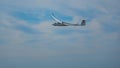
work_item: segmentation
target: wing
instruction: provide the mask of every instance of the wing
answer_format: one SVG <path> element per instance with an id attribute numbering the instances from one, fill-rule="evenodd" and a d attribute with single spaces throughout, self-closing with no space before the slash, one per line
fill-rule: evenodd
<path id="1" fill-rule="evenodd" d="M 53 13 L 52 13 L 51 17 L 56 21 L 60 23 L 62 23 L 62 21 L 56 18 Z"/>

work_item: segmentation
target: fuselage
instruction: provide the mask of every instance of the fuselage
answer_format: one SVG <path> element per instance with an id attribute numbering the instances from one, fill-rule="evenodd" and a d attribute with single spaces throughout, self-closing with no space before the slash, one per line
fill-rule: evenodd
<path id="1" fill-rule="evenodd" d="M 58 22 L 51 25 L 58 26 L 82 26 L 79 24 L 72 24 L 64 22 L 60 23 Z"/>
<path id="2" fill-rule="evenodd" d="M 57 22 L 57 23 L 52 24 L 52 25 L 57 26 L 69 26 L 66 24 Z"/>

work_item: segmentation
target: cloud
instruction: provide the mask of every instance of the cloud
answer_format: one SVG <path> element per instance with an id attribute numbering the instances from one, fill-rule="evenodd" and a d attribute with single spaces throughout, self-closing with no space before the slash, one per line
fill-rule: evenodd
<path id="1" fill-rule="evenodd" d="M 12 58 L 21 59 L 25 59 L 26 63 L 27 62 L 26 58 L 30 58 L 31 62 L 34 61 L 41 61 L 47 62 L 47 60 L 51 60 L 54 62 L 50 64 L 55 65 L 55 62 L 59 61 L 68 63 L 68 61 L 71 61 L 70 67 L 73 62 L 73 66 L 79 65 L 77 66 L 80 67 L 79 62 L 81 63 L 86 62 L 84 63 L 89 62 L 88 64 L 90 64 L 92 60 L 93 61 L 91 65 L 94 65 L 94 63 L 98 64 L 98 65 L 102 63 L 109 64 L 113 64 L 113 66 L 119 66 L 115 63 L 120 60 L 118 57 L 120 56 L 118 53 L 120 52 L 119 47 L 119 42 L 120 38 L 119 33 L 120 33 L 119 28 L 119 23 L 120 19 L 119 14 L 119 9 L 118 5 L 119 1 L 117 0 L 114 1 L 110 0 L 103 1 L 93 0 L 90 1 L 86 0 L 74 0 L 76 1 L 68 0 L 62 0 L 58 1 L 54 0 L 30 0 L 32 1 L 24 0 L 19 1 L 11 0 L 5 0 L 7 1 L 2 1 L 0 2 L 0 6 L 3 10 L 0 11 L 0 60 L 2 59 L 6 59 L 10 60 Z M 87 23 L 88 24 L 84 27 L 66 26 L 68 27 L 56 27 L 51 25 L 55 22 L 50 17 L 51 12 L 55 12 L 56 16 L 63 18 L 64 16 L 72 18 L 72 19 L 67 22 L 74 23 L 80 21 L 78 20 L 86 19 Z M 56 57 L 59 60 L 54 61 Z M 3 60 L 5 63 L 6 62 L 8 60 Z M 17 63 L 20 61 L 16 59 Z M 109 61 L 113 62 L 109 63 Z M 109 65 L 105 65 L 108 66 L 109 68 Z M 37 21 L 35 20 L 38 19 Z M 33 22 L 30 21 L 32 20 Z"/>
<path id="2" fill-rule="evenodd" d="M 118 34 L 119 33 L 115 32 L 116 33 L 111 35 L 114 35 L 114 37 L 110 37 L 112 36 L 106 32 L 102 29 L 102 26 L 103 24 L 99 22 L 97 18 L 93 20 L 92 21 L 87 23 L 87 26 L 83 27 L 56 27 L 52 26 L 52 21 L 48 22 L 50 21 L 45 21 L 41 22 L 38 24 L 29 24 L 27 21 L 21 20 L 18 19 L 13 16 L 6 15 L 2 15 L 3 19 L 2 18 L 3 23 L 0 23 L 4 25 L 2 28 L 1 26 L 1 30 L 3 33 L 4 34 L 0 37 L 3 39 L 7 40 L 6 46 L 7 45 L 28 45 L 43 46 L 54 45 L 52 46 L 60 44 L 63 46 L 65 45 L 73 47 L 73 45 L 77 44 L 76 45 L 76 47 L 80 48 L 81 46 L 82 48 L 85 47 L 85 48 L 87 47 L 83 45 L 87 45 L 89 44 L 84 44 L 87 42 L 91 44 L 89 45 L 92 45 L 91 43 L 94 43 L 93 46 L 94 47 L 98 46 L 98 41 L 100 44 L 100 41 L 103 42 L 102 40 L 104 39 L 105 41 L 104 37 L 109 38 L 113 41 L 113 39 L 111 38 L 114 38 L 114 40 L 117 40 Z M 30 28 L 31 31 L 34 30 L 38 32 L 36 33 L 31 34 L 24 32 L 24 29 L 25 29 L 28 28 Z M 19 28 L 18 26 L 22 26 L 26 27 L 23 29 L 17 30 L 16 27 Z M 4 35 L 5 32 L 8 35 Z M 88 38 L 92 38 L 92 40 L 91 40 Z M 81 45 L 80 47 L 77 45 Z M 4 26 L 7 26 L 7 28 L 5 27 Z M 8 20 L 7 21 L 7 22 L 4 21 Z M 3 17 L 4 16 L 6 17 Z"/>

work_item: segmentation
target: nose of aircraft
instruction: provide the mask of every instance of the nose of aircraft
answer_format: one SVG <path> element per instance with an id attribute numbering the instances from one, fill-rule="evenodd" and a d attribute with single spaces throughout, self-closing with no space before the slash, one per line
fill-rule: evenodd
<path id="1" fill-rule="evenodd" d="M 56 23 L 52 24 L 52 25 L 56 26 Z"/>

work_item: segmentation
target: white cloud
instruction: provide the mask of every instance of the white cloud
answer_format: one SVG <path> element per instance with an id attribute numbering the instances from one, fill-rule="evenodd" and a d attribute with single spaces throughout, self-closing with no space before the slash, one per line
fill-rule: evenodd
<path id="1" fill-rule="evenodd" d="M 9 1 L 4 1 L 0 2 L 3 6 L 2 8 L 7 7 L 11 12 L 20 8 L 24 9 L 23 10 L 19 10 L 22 11 L 31 9 L 33 10 L 37 8 L 38 9 L 44 8 L 49 9 L 55 10 L 61 13 L 69 15 L 74 17 L 74 22 L 78 22 L 76 21 L 80 18 L 77 17 L 81 17 L 80 19 L 82 19 L 82 17 L 78 15 L 75 11 L 70 8 L 78 9 L 86 11 L 90 9 L 93 9 L 101 11 L 105 13 L 106 14 L 99 15 L 101 14 L 97 14 L 94 18 L 89 21 L 87 21 L 87 25 L 84 27 L 68 27 L 58 27 L 52 26 L 53 21 L 47 21 L 41 22 L 38 24 L 29 24 L 27 21 L 23 20 L 16 19 L 16 18 L 10 15 L 9 16 L 9 11 L 3 10 L 2 11 L 0 15 L 0 31 L 1 33 L 0 40 L 3 40 L 7 42 L 5 44 L 1 44 L 4 46 L 0 46 L 0 55 L 1 53 L 3 58 L 6 57 L 30 57 L 40 59 L 46 57 L 55 56 L 59 56 L 75 54 L 77 55 L 84 54 L 95 54 L 100 51 L 100 52 L 105 49 L 108 49 L 104 47 L 112 46 L 115 42 L 116 44 L 116 47 L 114 44 L 114 49 L 118 48 L 120 46 L 117 46 L 119 42 L 118 41 L 116 42 L 116 40 L 119 40 L 119 32 L 114 32 L 108 33 L 107 31 L 103 30 L 103 27 L 104 23 L 108 24 L 112 24 L 114 23 L 110 23 L 115 21 L 114 26 L 119 27 L 119 16 L 116 16 L 116 12 L 118 13 L 119 10 L 116 4 L 118 4 L 118 3 L 114 1 L 113 6 L 106 2 L 112 2 L 112 0 L 103 1 L 94 0 L 90 1 L 86 0 L 82 1 L 84 0 L 62 0 L 58 1 L 50 0 L 32 0 L 28 1 L 28 0 L 21 1 L 11 0 L 7 0 Z M 30 28 L 35 30 L 39 32 L 36 34 L 28 34 L 22 31 L 18 30 L 17 31 L 14 27 L 18 26 L 16 25 L 23 25 Z M 64 30 L 69 30 L 70 32 L 65 35 L 57 32 L 58 31 L 64 32 Z M 112 18 L 115 17 L 117 18 L 117 21 Z M 87 33 L 83 32 L 85 31 L 89 31 Z M 11 9 L 11 8 L 15 8 L 16 9 Z M 3 54 L 4 52 L 4 56 Z"/>

